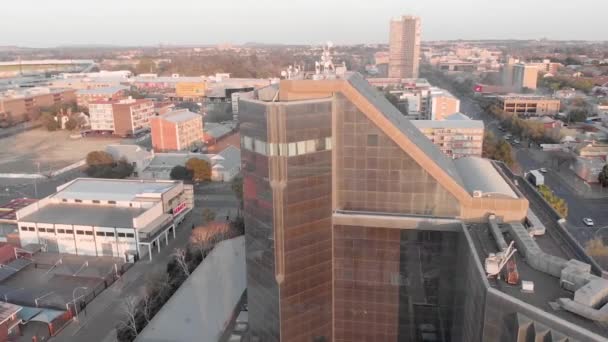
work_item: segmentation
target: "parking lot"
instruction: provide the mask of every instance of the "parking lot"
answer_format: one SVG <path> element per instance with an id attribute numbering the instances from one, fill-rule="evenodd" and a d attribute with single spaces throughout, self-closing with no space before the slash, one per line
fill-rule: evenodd
<path id="1" fill-rule="evenodd" d="M 60 169 L 85 158 L 87 153 L 94 150 L 104 150 L 107 145 L 120 142 L 120 138 L 110 136 L 75 139 L 70 138 L 70 132 L 64 131 L 49 132 L 44 129 L 33 129 L 0 139 L 0 173 L 38 173 L 38 164 L 42 173 Z"/>
<path id="2" fill-rule="evenodd" d="M 75 298 L 81 301 L 88 302 L 116 280 L 121 272 L 125 269 L 123 260 L 109 257 L 96 257 L 69 255 L 50 253 L 37 253 L 30 259 L 24 258 L 17 261 L 23 261 L 27 260 L 28 264 L 0 282 L 0 296 L 3 300 L 20 305 L 36 307 L 46 307 L 65 311 L 69 304 L 73 308 L 72 302 Z"/>

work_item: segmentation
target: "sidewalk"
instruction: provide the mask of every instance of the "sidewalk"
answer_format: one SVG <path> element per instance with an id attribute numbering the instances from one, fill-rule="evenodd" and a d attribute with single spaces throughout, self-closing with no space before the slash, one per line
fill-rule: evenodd
<path id="1" fill-rule="evenodd" d="M 143 258 L 132 267 L 117 281 L 93 300 L 79 316 L 79 321 L 73 321 L 57 336 L 50 340 L 57 341 L 101 341 L 105 342 L 116 341 L 115 327 L 123 316 L 123 304 L 126 299 L 133 296 L 141 296 L 145 286 L 147 278 L 159 272 L 164 272 L 170 256 L 174 249 L 185 245 L 191 233 L 191 228 L 194 219 L 200 220 L 201 216 L 199 208 L 195 208 L 178 227 L 175 239 L 169 241 L 169 245 L 162 245 L 160 253 L 153 252 L 153 261 L 148 261 L 147 256 Z"/>

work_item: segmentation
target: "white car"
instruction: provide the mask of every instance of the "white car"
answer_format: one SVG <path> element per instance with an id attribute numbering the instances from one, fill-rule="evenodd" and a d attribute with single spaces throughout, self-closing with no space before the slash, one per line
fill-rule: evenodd
<path id="1" fill-rule="evenodd" d="M 583 218 L 582 220 L 584 224 L 588 227 L 593 227 L 594 225 L 594 221 L 590 218 Z"/>
<path id="2" fill-rule="evenodd" d="M 549 171 L 545 168 L 541 168 L 538 170 L 542 173 L 546 173 Z"/>

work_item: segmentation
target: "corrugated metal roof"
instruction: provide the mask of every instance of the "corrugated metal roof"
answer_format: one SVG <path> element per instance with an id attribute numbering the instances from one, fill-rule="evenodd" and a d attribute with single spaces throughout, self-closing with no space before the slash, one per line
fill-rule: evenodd
<path id="1" fill-rule="evenodd" d="M 110 206 L 92 205 L 62 204 L 49 204 L 30 214 L 20 219 L 21 222 L 45 223 L 78 225 L 102 227 L 133 228 L 133 218 L 138 216 L 143 213 L 146 209 L 138 208 L 126 208 Z"/>
<path id="2" fill-rule="evenodd" d="M 471 195 L 475 191 L 481 191 L 488 194 L 496 195 L 496 194 L 514 198 L 518 198 L 515 193 L 494 167 L 490 161 L 490 160 L 477 157 L 464 157 L 455 160 L 454 163 L 463 180 L 466 189 Z"/>

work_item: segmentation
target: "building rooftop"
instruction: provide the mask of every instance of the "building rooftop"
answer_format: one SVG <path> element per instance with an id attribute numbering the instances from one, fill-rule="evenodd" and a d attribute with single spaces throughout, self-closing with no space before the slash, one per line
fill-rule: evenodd
<path id="1" fill-rule="evenodd" d="M 14 315 L 19 312 L 22 308 L 21 306 L 12 304 L 5 302 L 0 302 L 0 325 L 9 319 Z"/>
<path id="2" fill-rule="evenodd" d="M 212 169 L 231 170 L 240 167 L 241 163 L 241 152 L 239 148 L 233 146 L 229 146 L 223 150 L 219 153 L 211 158 L 214 164 Z"/>
<path id="3" fill-rule="evenodd" d="M 204 125 L 204 134 L 211 137 L 216 139 L 224 136 L 228 134 L 234 129 L 234 125 L 230 125 L 218 123 L 214 123 L 210 122 Z"/>
<path id="4" fill-rule="evenodd" d="M 149 197 L 160 198 L 161 194 L 166 192 L 177 185 L 179 182 L 162 181 L 124 180 L 96 179 L 87 178 L 79 178 L 59 188 L 57 193 L 51 196 L 55 198 L 68 199 L 118 201 L 131 201 L 135 200 L 139 197 Z"/>
<path id="5" fill-rule="evenodd" d="M 469 129 L 484 129 L 484 125 L 483 121 L 479 120 L 412 120 L 412 124 L 419 129 L 429 128 L 440 129 L 442 128 L 447 129 L 454 129 L 458 128 Z"/>
<path id="6" fill-rule="evenodd" d="M 202 120 L 202 116 L 199 114 L 194 113 L 189 111 L 190 110 L 181 109 L 183 110 L 175 110 L 166 114 L 158 116 L 158 117 L 163 119 L 164 120 L 176 123 L 184 122 L 196 119 L 198 119 Z"/>
<path id="7" fill-rule="evenodd" d="M 111 95 L 121 91 L 129 89 L 128 87 L 124 86 L 114 86 L 110 87 L 106 87 L 98 88 L 86 89 L 78 90 L 77 93 L 79 95 L 98 94 L 103 95 Z"/>
<path id="8" fill-rule="evenodd" d="M 111 206 L 72 204 L 59 203 L 61 204 L 49 204 L 30 214 L 20 218 L 20 222 L 38 222 L 58 224 L 80 225 L 102 227 L 133 228 L 133 219 L 148 210 L 144 208 L 131 208 Z"/>
<path id="9" fill-rule="evenodd" d="M 193 153 L 187 152 L 185 153 L 156 153 L 150 163 L 145 170 L 146 172 L 157 171 L 157 172 L 170 170 L 177 165 L 181 165 L 184 166 L 187 161 L 192 158 L 196 158 L 211 162 L 211 155 L 202 154 L 198 153 Z"/>
<path id="10" fill-rule="evenodd" d="M 560 279 L 551 275 L 532 268 L 525 260 L 519 249 L 514 256 L 521 281 L 534 281 L 534 293 L 523 292 L 520 286 L 509 285 L 502 280 L 489 279 L 490 286 L 512 297 L 516 298 L 541 310 L 582 328 L 603 336 L 608 336 L 608 326 L 599 322 L 595 322 L 560 308 L 556 309 L 554 304 L 558 298 L 572 298 L 573 294 L 560 286 Z M 472 238 L 479 259 L 483 263 L 489 253 L 498 253 L 498 248 L 490 233 L 490 224 L 468 224 L 467 228 Z M 568 250 L 564 249 L 563 242 L 558 240 L 553 234 L 547 234 L 540 236 L 533 237 L 543 252 L 565 259 L 576 259 Z"/>
<path id="11" fill-rule="evenodd" d="M 501 195 L 513 198 L 519 198 L 513 190 L 492 164 L 490 160 L 477 157 L 465 157 L 454 160 L 455 166 L 463 180 L 466 189 L 472 194 L 476 191 L 481 191 L 484 198 L 487 195 Z"/>
<path id="12" fill-rule="evenodd" d="M 0 222 L 5 221 L 16 221 L 16 211 L 38 201 L 37 199 L 21 198 L 17 199 L 14 199 L 4 204 L 0 205 Z"/>
<path id="13" fill-rule="evenodd" d="M 445 120 L 471 120 L 471 118 L 464 114 L 459 112 L 452 114 L 445 117 Z"/>

